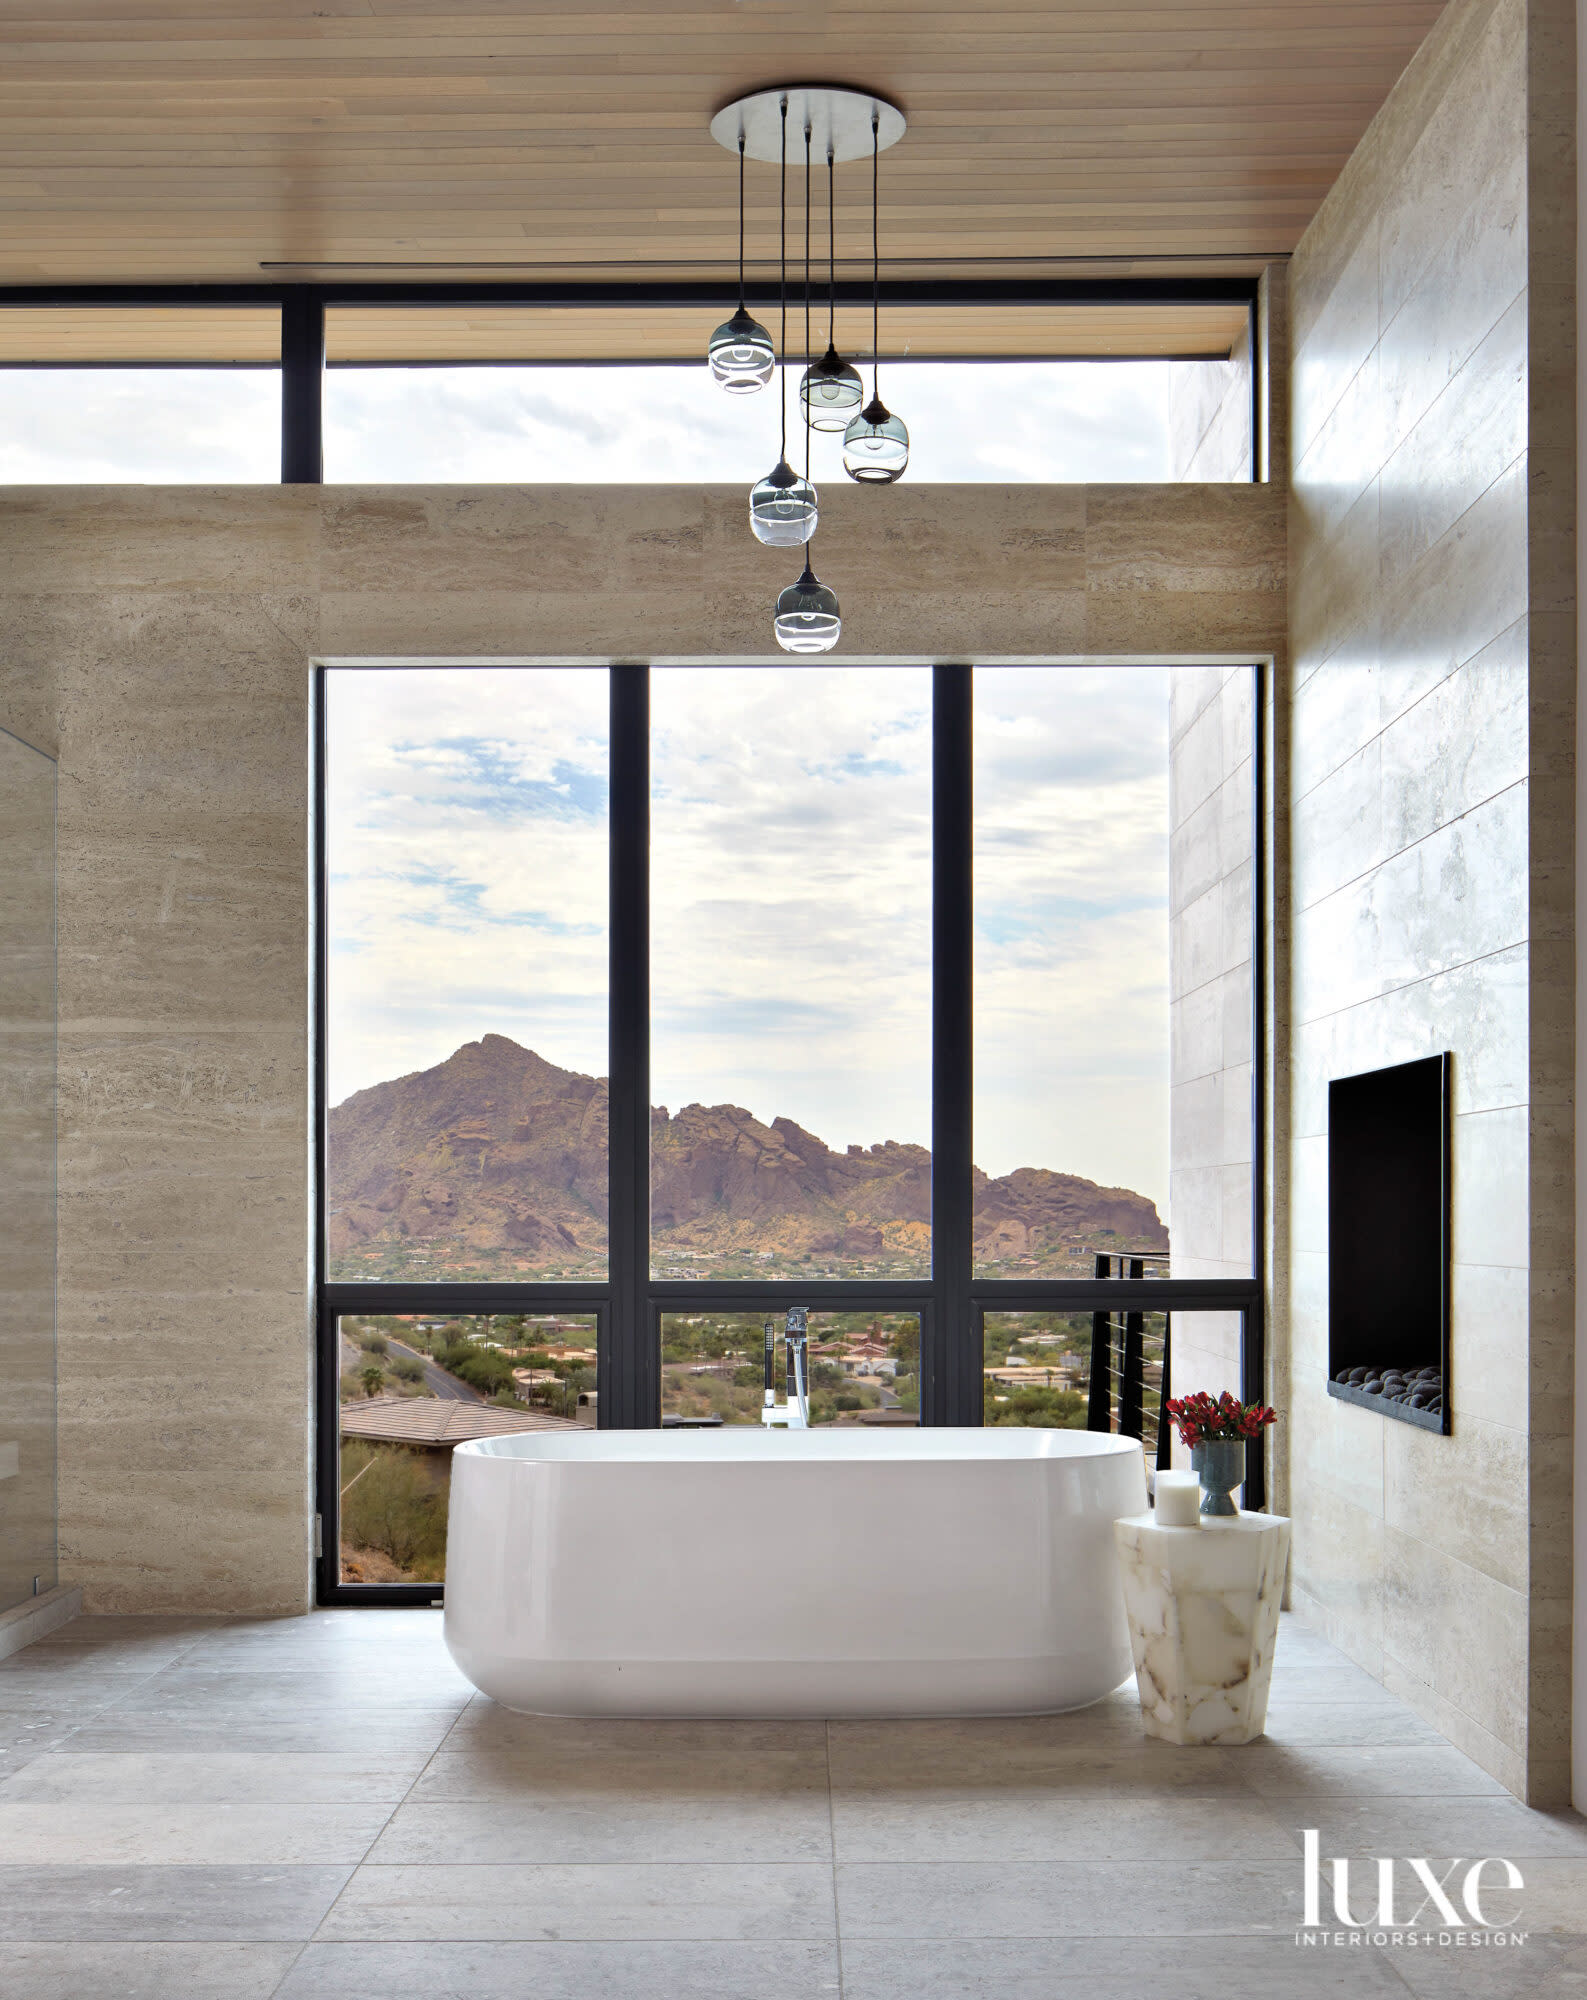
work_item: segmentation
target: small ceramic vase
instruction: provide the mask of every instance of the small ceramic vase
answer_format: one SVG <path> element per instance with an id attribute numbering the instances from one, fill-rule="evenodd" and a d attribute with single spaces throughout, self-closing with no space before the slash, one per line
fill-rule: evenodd
<path id="1" fill-rule="evenodd" d="M 1239 1510 L 1232 1496 L 1234 1489 L 1242 1485 L 1246 1476 L 1246 1440 L 1237 1438 L 1203 1440 L 1192 1447 L 1192 1463 L 1198 1477 L 1203 1494 L 1200 1511 L 1203 1516 L 1237 1516 Z"/>

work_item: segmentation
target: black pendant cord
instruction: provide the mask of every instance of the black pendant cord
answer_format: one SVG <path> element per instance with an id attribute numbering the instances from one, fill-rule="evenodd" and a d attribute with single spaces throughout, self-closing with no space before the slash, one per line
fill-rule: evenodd
<path id="1" fill-rule="evenodd" d="M 780 205 L 780 326 L 779 357 L 780 445 L 779 464 L 786 464 L 786 364 L 787 344 L 786 321 L 787 308 L 786 291 L 786 145 L 788 104 L 785 96 L 780 103 L 781 130 Z"/>
<path id="2" fill-rule="evenodd" d="M 745 290 L 744 279 L 745 257 L 745 157 L 746 143 L 745 134 L 741 126 L 738 138 L 739 170 L 739 244 L 738 248 L 739 286 L 739 311 L 745 311 Z"/>
<path id="3" fill-rule="evenodd" d="M 827 160 L 829 184 L 829 350 L 835 351 L 835 170 L 833 147 L 829 144 L 827 151 Z"/>
<path id="4" fill-rule="evenodd" d="M 808 379 L 811 362 L 810 318 L 811 312 L 811 126 L 807 120 L 805 128 L 806 170 L 804 279 L 804 352 L 805 374 Z M 805 480 L 809 484 L 811 459 L 811 433 L 812 427 L 808 405 L 802 395 L 801 406 L 804 416 L 805 438 Z"/>
<path id="5" fill-rule="evenodd" d="M 879 402 L 879 234 L 878 213 L 879 191 L 879 113 L 873 109 L 872 125 L 873 137 L 873 399 Z"/>

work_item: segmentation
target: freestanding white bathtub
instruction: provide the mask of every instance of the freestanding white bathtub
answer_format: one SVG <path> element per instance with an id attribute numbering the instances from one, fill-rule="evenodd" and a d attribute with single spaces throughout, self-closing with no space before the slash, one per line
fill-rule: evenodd
<path id="1" fill-rule="evenodd" d="M 1130 1675 L 1132 1665 L 1110 1524 L 1147 1506 L 1141 1445 L 1102 1433 L 1025 1428 L 766 1431 L 744 1427 L 717 1431 L 536 1433 L 466 1442 L 453 1453 L 444 1613 L 446 1642 L 461 1671 L 483 1692 L 514 1710 L 577 1716 L 841 1717 L 1016 1713 L 1069 1709 L 1097 1700 Z"/>

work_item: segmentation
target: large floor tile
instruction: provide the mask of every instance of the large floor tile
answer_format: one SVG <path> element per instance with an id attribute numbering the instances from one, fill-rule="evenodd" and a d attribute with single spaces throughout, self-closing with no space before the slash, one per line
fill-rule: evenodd
<path id="1" fill-rule="evenodd" d="M 1447 1743 L 1410 1746 L 1292 1746 L 1265 1739 L 1244 1747 L 1239 1756 L 1238 1774 L 1260 1795 L 1274 1799 L 1314 1796 L 1387 1796 L 1412 1797 L 1509 1796 L 1501 1785 L 1473 1761 Z"/>
<path id="2" fill-rule="evenodd" d="M 1396 1952 L 1395 1961 L 1404 1984 L 1418 2000 L 1582 2000 L 1587 1994 L 1587 1934 L 1529 1932 L 1525 1944 L 1517 1947 L 1469 1949 L 1443 1948 Z"/>
<path id="3" fill-rule="evenodd" d="M 684 1771 L 693 1763 L 730 1766 L 777 1758 L 824 1764 L 828 1725 L 809 1721 L 596 1719 L 549 1717 L 518 1713 L 477 1695 L 463 1712 L 448 1750 L 507 1754 L 551 1765 L 585 1765 L 596 1759 L 618 1764 L 652 1764 Z"/>
<path id="4" fill-rule="evenodd" d="M 428 1756 L 445 1740 L 454 1720 L 448 1711 L 366 1719 L 353 1712 L 327 1714 L 309 1707 L 263 1717 L 243 1709 L 204 1712 L 178 1707 L 152 1713 L 118 1707 L 71 1725 L 49 1747 L 70 1740 L 72 1750 L 102 1755 L 178 1753 L 273 1755 L 279 1754 L 344 1756 L 355 1738 L 396 1760 Z"/>
<path id="5" fill-rule="evenodd" d="M 1531 1810 L 1509 1795 L 1478 1798 L 1415 1798 L 1319 1799 L 1307 1801 L 1305 1825 L 1318 1829 L 1320 1851 L 1326 1855 L 1426 1856 L 1430 1855 L 1501 1856 L 1520 1862 L 1531 1857 L 1587 1858 L 1587 1819 L 1573 1812 L 1543 1813 Z"/>
<path id="6" fill-rule="evenodd" d="M 313 1933 L 350 1873 L 342 1867 L 0 1866 L 0 1942 L 185 1941 L 303 1941 Z"/>
<path id="7" fill-rule="evenodd" d="M 798 1865 L 545 1865 L 364 1866 L 356 1872 L 318 1933 L 326 1940 L 459 1940 L 820 1939 L 835 1935 L 830 1869 L 824 1866 Z"/>
<path id="8" fill-rule="evenodd" d="M 280 1987 L 276 2000 L 450 2000 L 454 1994 L 472 2000 L 828 2000 L 839 1991 L 836 1946 L 825 1942 L 643 1942 L 310 1944 Z"/>
<path id="9" fill-rule="evenodd" d="M 1136 1715 L 1130 1728 L 1092 1738 L 1046 1727 L 1054 1718 L 830 1724 L 829 1761 L 834 1789 L 898 1789 L 1043 1784 L 1075 1794 L 1113 1795 L 1125 1789 L 1150 1794 L 1184 1791 L 1212 1792 L 1231 1785 L 1239 1752 L 1207 1747 L 1177 1747 L 1145 1738 Z"/>
<path id="10" fill-rule="evenodd" d="M 1322 1699 L 1307 1701 L 1287 1698 L 1270 1703 L 1266 1719 L 1266 1738 L 1272 1742 L 1296 1748 L 1439 1745 L 1447 1741 L 1409 1707 L 1392 1698 L 1380 1702 L 1339 1702 Z"/>
<path id="11" fill-rule="evenodd" d="M 660 1862 L 830 1862 L 832 1846 L 828 1797 L 824 1781 L 798 1794 L 727 1793 L 720 1790 L 691 1795 L 684 1788 L 656 1793 L 597 1791 L 486 1802 L 409 1803 L 396 1810 L 368 1858 L 379 1863 Z"/>
<path id="12" fill-rule="evenodd" d="M 1287 1837 L 1265 1805 L 1237 1792 L 1216 1797 L 1072 1796 L 1039 1783 L 988 1790 L 834 1791 L 832 1806 L 834 1848 L 839 1862 L 1200 1860 L 1208 1857 L 1263 1862 L 1288 1845 Z"/>
<path id="13" fill-rule="evenodd" d="M 269 2000 L 302 1948 L 298 1944 L 41 1943 L 0 1946 L 0 1992 L 9 2000 Z"/>
<path id="14" fill-rule="evenodd" d="M 511 1802 L 525 1798 L 643 1796 L 734 1800 L 748 1795 L 797 1798 L 828 1784 L 825 1740 L 819 1729 L 796 1748 L 741 1738 L 647 1741 L 643 1736 L 604 1734 L 547 1739 L 532 1747 L 516 1741 L 508 1748 L 485 1747 L 459 1726 L 425 1769 L 414 1790 L 415 1802 Z"/>
<path id="15" fill-rule="evenodd" d="M 268 1715 L 313 1709 L 324 1713 L 371 1718 L 415 1712 L 460 1715 L 472 1696 L 472 1689 L 458 1677 L 444 1673 L 371 1672 L 350 1666 L 308 1667 L 288 1674 L 263 1665 L 220 1670 L 187 1656 L 124 1690 L 123 1703 L 128 1711 L 155 1713 L 178 1708 L 195 1714 L 245 1712 Z"/>
<path id="16" fill-rule="evenodd" d="M 353 1865 L 364 1858 L 390 1815 L 387 1805 L 280 1803 L 207 1803 L 10 1802 L 0 1792 L 0 1865 L 184 1865 L 188 1866 Z"/>
<path id="17" fill-rule="evenodd" d="M 1137 1937 L 896 1941 L 845 1938 L 843 1946 L 844 2000 L 1150 2000 L 1151 1995 L 1173 2000 L 1405 2000 L 1405 1991 L 1385 1951 L 1359 1949 L 1334 1955 L 1298 1949 L 1289 1934 L 1263 1938 L 1221 1937 L 1204 1949 L 1186 1950 L 1178 1943 Z"/>
<path id="18" fill-rule="evenodd" d="M 1256 1933 L 1293 1930 L 1301 1915 L 1302 1874 L 1298 1855 L 1281 1863 L 1211 1862 L 1166 1866 L 1156 1861 L 1111 1862 L 839 1864 L 837 1894 L 841 1938 L 930 1938 L 1108 1936 L 1191 1936 L 1233 1932 Z"/>
<path id="19" fill-rule="evenodd" d="M 67 1749 L 36 1755 L 9 1781 L 0 1772 L 0 1804 L 33 1801 L 66 1804 L 288 1804 L 397 1805 L 406 1795 L 428 1760 L 423 1749 L 401 1758 L 371 1753 L 171 1753 L 98 1755 Z"/>

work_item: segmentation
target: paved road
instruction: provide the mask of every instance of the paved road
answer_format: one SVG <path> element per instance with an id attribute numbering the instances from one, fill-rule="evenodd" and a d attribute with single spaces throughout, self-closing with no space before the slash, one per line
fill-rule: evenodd
<path id="1" fill-rule="evenodd" d="M 447 1372 L 420 1351 L 394 1338 L 388 1332 L 385 1336 L 389 1348 L 393 1353 L 418 1360 L 424 1368 L 425 1382 L 431 1395 L 442 1400 L 451 1400 L 473 1404 L 483 1404 L 489 1399 L 460 1379 Z M 380 1356 L 367 1356 L 344 1337 L 344 1351 L 352 1358 L 348 1365 L 355 1366 L 363 1360 L 379 1362 Z"/>

